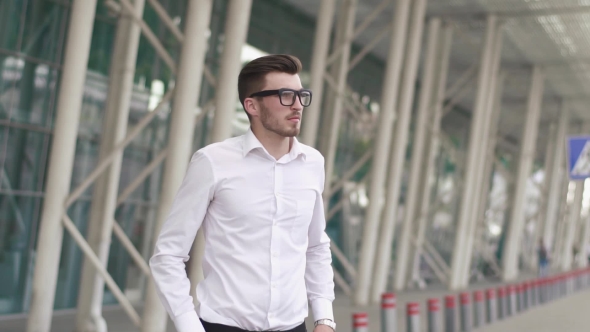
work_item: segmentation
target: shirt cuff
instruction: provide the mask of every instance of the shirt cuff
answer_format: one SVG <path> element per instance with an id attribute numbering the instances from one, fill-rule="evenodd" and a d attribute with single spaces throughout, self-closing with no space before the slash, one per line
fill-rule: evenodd
<path id="1" fill-rule="evenodd" d="M 182 314 L 174 318 L 174 323 L 176 328 L 178 332 L 205 332 L 201 322 L 200 321 L 196 311 L 192 310 Z"/>
<path id="2" fill-rule="evenodd" d="M 321 319 L 329 319 L 334 321 L 332 301 L 324 298 L 318 298 L 311 301 L 311 306 L 313 314 L 314 321 Z"/>

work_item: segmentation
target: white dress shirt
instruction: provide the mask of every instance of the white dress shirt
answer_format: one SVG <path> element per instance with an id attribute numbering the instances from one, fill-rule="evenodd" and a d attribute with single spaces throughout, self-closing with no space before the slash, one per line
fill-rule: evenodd
<path id="1" fill-rule="evenodd" d="M 331 265 L 330 241 L 325 231 L 325 221 L 322 197 L 325 176 L 323 156 L 316 150 L 300 143 L 294 138 L 290 152 L 277 160 L 268 153 L 250 129 L 247 134 L 204 147 L 193 155 L 168 217 L 161 230 L 150 265 L 158 294 L 179 332 L 204 331 L 198 317 L 208 322 L 233 326 L 252 331 L 291 329 L 303 322 L 308 313 L 308 299 L 315 319 L 333 319 L 332 302 L 334 298 L 333 272 Z M 204 280 L 198 284 L 196 294 L 199 304 L 195 311 L 185 268 L 193 242 L 199 227 L 203 227 L 205 242 L 203 264 Z"/>

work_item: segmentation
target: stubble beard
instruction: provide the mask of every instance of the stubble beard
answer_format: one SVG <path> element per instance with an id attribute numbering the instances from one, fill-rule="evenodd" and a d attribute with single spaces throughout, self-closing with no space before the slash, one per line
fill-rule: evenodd
<path id="1" fill-rule="evenodd" d="M 268 108 L 261 104 L 261 111 L 260 118 L 262 126 L 267 130 L 272 132 L 280 136 L 285 137 L 290 137 L 288 138 L 294 137 L 298 135 L 300 131 L 300 127 L 296 126 L 292 128 L 282 128 L 279 119 L 272 117 L 271 112 Z"/>

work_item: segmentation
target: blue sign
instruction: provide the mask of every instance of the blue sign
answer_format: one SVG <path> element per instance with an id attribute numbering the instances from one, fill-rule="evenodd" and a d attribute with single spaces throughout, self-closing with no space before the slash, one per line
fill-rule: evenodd
<path id="1" fill-rule="evenodd" d="M 582 180 L 590 177 L 590 136 L 575 136 L 571 137 L 568 137 L 567 147 L 568 151 L 568 164 L 569 176 L 571 180 Z"/>

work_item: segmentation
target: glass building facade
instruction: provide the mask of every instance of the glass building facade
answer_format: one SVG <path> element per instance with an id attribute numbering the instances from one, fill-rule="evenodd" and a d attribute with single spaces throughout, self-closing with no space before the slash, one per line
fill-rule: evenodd
<path id="1" fill-rule="evenodd" d="M 29 310 L 37 237 L 45 192 L 46 172 L 52 138 L 64 48 L 67 36 L 71 0 L 0 0 L 0 315 L 25 313 Z M 109 80 L 109 70 L 118 19 L 102 1 L 98 1 L 83 99 L 71 188 L 77 187 L 97 166 Z M 335 178 L 339 178 L 359 160 L 371 146 L 372 134 L 376 129 L 384 62 L 369 54 L 348 73 L 348 87 L 335 163 Z M 242 53 L 242 63 L 265 53 L 289 53 L 299 57 L 305 67 L 301 77 L 305 87 L 308 83 L 316 21 L 281 0 L 254 0 L 246 44 Z M 443 121 L 442 128 L 451 139 L 441 146 L 436 168 L 436 181 L 431 200 L 441 206 L 429 227 L 426 235 L 446 262 L 450 263 L 457 221 L 453 217 L 458 210 L 460 188 L 457 181 L 464 174 L 456 166 L 461 164 L 468 137 L 469 113 L 454 108 Z M 367 175 L 371 167 L 370 161 L 357 171 L 348 184 L 334 194 L 327 209 L 330 218 L 326 231 L 352 264 L 356 265 L 367 198 Z M 162 165 L 158 165 L 132 194 L 118 205 L 115 218 L 144 258 L 148 260 L 152 249 L 153 228 L 161 183 Z M 139 43 L 128 128 L 133 128 L 143 116 L 151 112 L 174 83 L 174 75 L 143 35 Z M 171 105 L 167 104 L 124 152 L 119 188 L 119 194 L 166 148 Z M 62 248 L 54 308 L 59 309 L 76 308 L 84 255 L 66 231 Z M 131 302 L 139 303 L 144 298 L 146 278 L 114 235 L 106 268 Z M 214 76 L 218 73 L 223 47 L 227 0 L 214 0 L 205 63 Z M 177 59 L 181 45 L 160 20 L 150 5 L 146 3 L 143 18 L 173 58 Z M 93 191 L 92 185 L 66 211 L 82 234 L 86 236 Z M 196 124 L 193 143 L 194 151 L 207 144 L 213 112 L 209 112 Z M 159 0 L 175 23 L 182 29 L 186 0 Z M 204 78 L 196 111 L 201 113 L 215 95 L 215 87 Z M 236 114 L 233 126 L 235 136 L 248 129 L 248 120 L 236 99 Z M 349 282 L 351 277 L 334 256 L 334 265 Z M 104 304 L 117 303 L 109 289 L 105 287 Z M 330 89 L 324 89 L 324 109 L 329 109 Z M 363 48 L 353 44 L 351 52 L 353 58 Z M 405 200 L 405 181 L 401 190 L 401 200 Z M 410 158 L 411 140 L 406 159 Z"/>
<path id="2" fill-rule="evenodd" d="M 36 241 L 41 214 L 47 165 L 53 132 L 53 126 L 64 48 L 66 41 L 71 0 L 1 0 L 0 8 L 0 315 L 28 312 L 35 261 Z M 108 75 L 117 24 L 117 19 L 102 2 L 98 1 L 83 99 L 71 187 L 75 189 L 96 167 L 103 123 L 103 115 L 109 80 Z M 244 60 L 253 52 L 288 53 L 298 56 L 309 71 L 315 25 L 315 21 L 281 2 L 269 0 L 254 0 Z M 146 260 L 151 252 L 152 228 L 159 194 L 161 165 L 117 208 L 115 218 Z M 139 45 L 129 123 L 129 129 L 147 112 L 151 111 L 174 82 L 173 74 L 142 35 Z M 166 106 L 150 124 L 125 150 L 120 182 L 120 192 L 165 148 L 170 104 Z M 66 231 L 62 248 L 55 302 L 55 309 L 72 308 L 76 306 L 83 254 Z M 145 279 L 117 239 L 113 237 L 108 266 L 108 271 L 130 299 L 139 301 L 143 298 Z M 369 55 L 350 74 L 355 101 L 370 109 L 379 97 L 383 62 Z M 367 128 L 357 127 L 355 118 L 347 116 L 339 146 L 336 172 L 342 172 L 361 156 L 369 142 L 363 135 Z M 217 74 L 222 48 L 227 0 L 215 0 L 212 14 L 206 63 L 213 74 Z M 165 27 L 151 7 L 145 4 L 144 19 L 174 59 L 178 56 L 180 44 Z M 92 194 L 91 186 L 68 210 L 68 214 L 84 235 L 89 217 Z M 182 30 L 186 0 L 161 0 L 161 4 Z M 194 139 L 194 150 L 206 144 L 211 117 L 211 112 L 197 124 Z M 204 79 L 200 93 L 201 107 L 214 97 L 215 88 Z M 248 128 L 247 118 L 237 105 L 234 133 L 239 134 Z M 340 241 L 339 223 L 330 223 L 328 231 L 336 241 Z M 117 302 L 106 287 L 104 304 Z M 301 76 L 305 84 L 310 77 L 305 71 Z M 353 47 L 353 53 L 359 51 L 359 47 Z"/>

